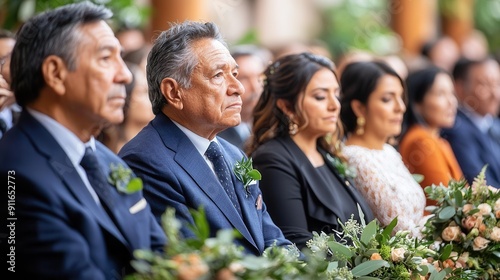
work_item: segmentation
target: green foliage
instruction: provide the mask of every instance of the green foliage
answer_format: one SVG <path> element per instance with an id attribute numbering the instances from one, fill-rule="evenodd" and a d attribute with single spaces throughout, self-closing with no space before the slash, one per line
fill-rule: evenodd
<path id="1" fill-rule="evenodd" d="M 383 55 L 396 52 L 400 49 L 397 37 L 390 27 L 390 20 L 392 13 L 396 12 L 390 4 L 390 1 L 382 0 L 360 1 L 354 1 L 342 0 L 324 10 L 322 14 L 323 28 L 322 32 L 320 36 L 322 41 L 326 42 L 330 50 L 336 57 L 352 50 L 364 50 L 372 52 L 379 55 Z"/>
<path id="2" fill-rule="evenodd" d="M 500 36 L 497 35 L 500 34 L 500 18 L 499 14 L 500 6 L 500 0 L 475 0 L 475 5 L 474 16 L 476 28 L 480 30 L 484 33 L 488 40 L 489 46 L 491 52 L 500 52 Z"/>
<path id="3" fill-rule="evenodd" d="M 6 17 L 2 24 L 2 28 L 12 30 L 16 29 L 18 26 L 32 16 L 38 13 L 49 9 L 53 9 L 63 5 L 85 1 L 86 0 L 5 0 L 0 2 L 0 9 L 6 11 Z M 134 0 L 89 0 L 89 1 L 97 4 L 104 5 L 114 12 L 114 16 L 111 24 L 116 29 L 123 27 L 143 27 L 150 13 L 149 8 L 137 5 Z"/>
<path id="4" fill-rule="evenodd" d="M 238 161 L 236 162 L 233 168 L 233 171 L 237 179 L 242 182 L 245 189 L 247 196 L 249 193 L 248 187 L 255 181 L 261 180 L 262 177 L 260 172 L 252 167 L 252 159 L 250 158 L 245 158 L 245 157 Z"/>
<path id="5" fill-rule="evenodd" d="M 465 180 L 457 181 L 451 180 L 446 187 L 442 185 L 433 185 L 425 188 L 428 197 L 437 201 L 437 206 L 431 208 L 432 217 L 427 222 L 423 231 L 425 239 L 434 241 L 432 245 L 439 253 L 439 261 L 447 263 L 448 267 L 457 268 L 453 272 L 453 277 L 475 277 L 467 279 L 496 279 L 500 277 L 500 220 L 498 219 L 500 211 L 500 192 L 492 190 L 487 184 L 485 176 L 485 166 L 476 178 L 470 188 Z"/>
<path id="6" fill-rule="evenodd" d="M 142 190 L 143 186 L 142 180 L 134 175 L 131 169 L 126 167 L 121 164 L 116 164 L 112 163 L 110 167 L 111 171 L 107 179 L 110 184 L 116 187 L 118 191 L 126 194 L 130 194 Z"/>

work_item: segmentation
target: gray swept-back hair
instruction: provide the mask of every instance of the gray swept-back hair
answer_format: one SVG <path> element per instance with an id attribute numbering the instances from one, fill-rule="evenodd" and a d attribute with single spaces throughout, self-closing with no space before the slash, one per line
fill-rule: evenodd
<path id="1" fill-rule="evenodd" d="M 67 5 L 40 14 L 27 21 L 17 33 L 16 42 L 12 55 L 11 62 L 12 90 L 14 91 L 18 104 L 23 107 L 37 99 L 41 90 L 45 85 L 44 79 L 41 68 L 44 60 L 51 55 L 55 55 L 61 58 L 66 64 L 69 70 L 72 71 L 76 69 L 77 53 L 77 47 L 82 34 L 76 30 L 86 24 L 102 20 L 106 20 L 112 17 L 112 12 L 105 7 L 96 5 L 87 1 L 74 4 Z"/>
<path id="2" fill-rule="evenodd" d="M 168 77 L 174 79 L 182 89 L 191 87 L 191 74 L 198 63 L 198 59 L 192 48 L 193 42 L 197 41 L 201 39 L 209 38 L 220 41 L 224 46 L 228 47 L 221 35 L 217 26 L 213 23 L 209 22 L 205 23 L 189 21 L 174 24 L 167 30 L 162 32 L 155 41 L 153 46 L 148 56 L 146 69 L 149 92 L 149 97 L 152 104 L 154 115 L 160 113 L 163 107 L 167 104 L 160 87 L 162 80 Z"/>

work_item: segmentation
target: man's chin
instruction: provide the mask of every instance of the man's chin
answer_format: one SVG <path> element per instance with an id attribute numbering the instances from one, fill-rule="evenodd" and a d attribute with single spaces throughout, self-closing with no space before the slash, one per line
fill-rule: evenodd
<path id="1" fill-rule="evenodd" d="M 105 116 L 104 118 L 106 125 L 117 125 L 121 124 L 124 120 L 124 116 L 122 112 L 119 112 L 117 113 Z"/>

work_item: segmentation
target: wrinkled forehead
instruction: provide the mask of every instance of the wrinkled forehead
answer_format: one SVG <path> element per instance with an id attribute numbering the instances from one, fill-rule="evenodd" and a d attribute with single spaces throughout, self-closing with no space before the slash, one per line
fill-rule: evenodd
<path id="1" fill-rule="evenodd" d="M 237 65 L 226 46 L 217 40 L 209 38 L 205 38 L 193 42 L 192 47 L 193 53 L 197 56 L 198 60 L 198 65 L 205 67 L 215 67 L 215 65 L 228 64 L 232 66 Z"/>

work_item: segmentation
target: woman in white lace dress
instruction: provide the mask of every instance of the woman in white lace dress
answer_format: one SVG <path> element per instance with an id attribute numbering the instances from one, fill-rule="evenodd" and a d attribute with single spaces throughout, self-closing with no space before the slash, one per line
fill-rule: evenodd
<path id="1" fill-rule="evenodd" d="M 426 200 L 422 189 L 410 173 L 404 164 L 399 153 L 393 147 L 387 143 L 390 138 L 400 134 L 404 113 L 406 109 L 404 83 L 394 70 L 382 62 L 358 62 L 348 65 L 342 73 L 341 82 L 342 88 L 341 101 L 341 118 L 346 127 L 347 137 L 343 153 L 351 165 L 357 169 L 356 186 L 368 202 L 377 219 L 385 226 L 398 216 L 398 223 L 394 231 L 408 230 L 415 236 L 419 236 Z"/>

